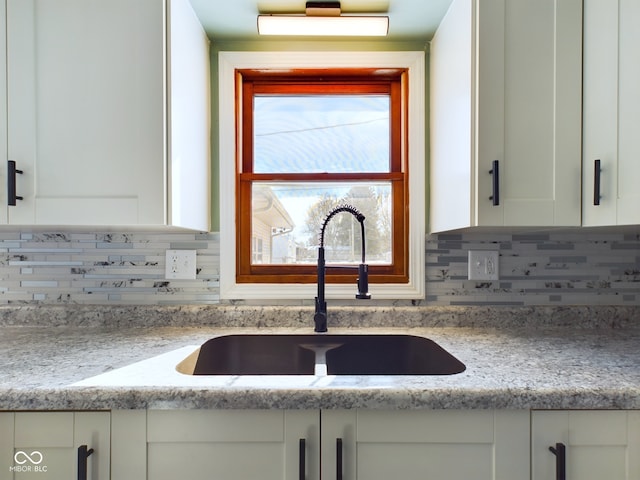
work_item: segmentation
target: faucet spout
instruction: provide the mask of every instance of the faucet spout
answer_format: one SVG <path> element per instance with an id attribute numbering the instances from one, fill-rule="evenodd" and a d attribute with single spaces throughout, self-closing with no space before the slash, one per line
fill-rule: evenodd
<path id="1" fill-rule="evenodd" d="M 365 262 L 365 233 L 364 224 L 365 216 L 351 205 L 342 205 L 333 209 L 326 217 L 321 228 L 320 235 L 320 243 L 318 251 L 317 272 L 317 295 L 315 299 L 315 312 L 314 314 L 315 332 L 327 332 L 327 304 L 325 299 L 326 269 L 324 242 L 324 236 L 326 227 L 328 223 L 337 213 L 344 212 L 350 213 L 357 219 L 361 226 L 362 252 L 362 260 L 358 268 L 358 278 L 357 280 L 358 292 L 354 297 L 358 299 L 370 299 L 371 297 L 368 292 L 368 266 Z"/>
<path id="2" fill-rule="evenodd" d="M 314 332 L 327 332 L 327 306 L 325 298 L 325 278 L 326 268 L 324 251 L 324 247 L 322 244 L 318 250 L 317 273 L 317 295 L 315 299 L 315 310 L 314 319 L 315 325 Z"/>

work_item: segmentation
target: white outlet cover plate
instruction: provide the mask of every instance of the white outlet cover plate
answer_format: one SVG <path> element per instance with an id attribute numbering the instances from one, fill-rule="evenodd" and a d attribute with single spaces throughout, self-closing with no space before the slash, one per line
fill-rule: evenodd
<path id="1" fill-rule="evenodd" d="M 196 279 L 196 250 L 166 250 L 166 260 L 165 279 Z"/>
<path id="2" fill-rule="evenodd" d="M 468 253 L 468 280 L 499 280 L 499 252 L 497 251 L 470 250 Z"/>

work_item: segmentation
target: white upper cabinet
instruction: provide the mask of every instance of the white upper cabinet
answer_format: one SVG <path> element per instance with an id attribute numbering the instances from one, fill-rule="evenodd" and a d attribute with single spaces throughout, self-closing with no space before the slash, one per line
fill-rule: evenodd
<path id="1" fill-rule="evenodd" d="M 7 118 L 6 114 L 7 110 L 6 79 L 6 0 L 0 0 L 0 153 L 0 226 L 7 223 L 8 204 L 9 200 L 8 183 L 8 164 L 6 156 L 7 150 Z"/>
<path id="2" fill-rule="evenodd" d="M 584 0 L 584 34 L 583 179 L 583 224 L 587 226 L 614 225 L 640 225 L 640 144 L 638 137 L 640 126 L 640 60 L 638 53 L 640 46 L 640 0 Z"/>
<path id="3" fill-rule="evenodd" d="M 479 226 L 578 226 L 581 221 L 581 116 L 582 0 L 455 0 L 431 43 L 431 170 L 431 232 Z"/>
<path id="4" fill-rule="evenodd" d="M 7 55 L 6 64 L 7 100 L 7 160 L 16 162 L 16 168 L 22 172 L 15 175 L 16 194 L 22 198 L 2 213 L 5 222 L 13 225 L 110 226 L 155 227 L 171 226 L 199 230 L 209 230 L 209 43 L 187 0 L 6 0 Z"/>

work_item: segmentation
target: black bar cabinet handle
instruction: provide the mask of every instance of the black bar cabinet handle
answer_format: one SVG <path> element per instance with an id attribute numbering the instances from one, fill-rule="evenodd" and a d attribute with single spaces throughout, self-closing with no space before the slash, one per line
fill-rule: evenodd
<path id="1" fill-rule="evenodd" d="M 7 190 L 8 194 L 8 206 L 16 206 L 16 200 L 23 200 L 23 197 L 16 195 L 16 174 L 21 174 L 24 172 L 16 168 L 16 162 L 12 160 L 8 160 Z"/>
<path id="2" fill-rule="evenodd" d="M 303 437 L 299 441 L 299 480 L 305 480 L 306 476 L 306 441 Z"/>
<path id="3" fill-rule="evenodd" d="M 594 161 L 594 191 L 593 204 L 596 206 L 600 205 L 601 193 L 600 195 L 601 175 L 601 161 L 602 160 L 598 159 Z"/>
<path id="4" fill-rule="evenodd" d="M 336 441 L 336 480 L 343 480 L 343 442 L 342 438 L 337 438 Z"/>
<path id="5" fill-rule="evenodd" d="M 78 465 L 77 472 L 77 480 L 87 480 L 87 459 L 94 451 L 92 448 L 88 449 L 87 445 L 82 445 L 78 447 L 78 457 L 77 461 Z"/>
<path id="6" fill-rule="evenodd" d="M 492 176 L 492 196 L 489 198 L 492 200 L 493 206 L 497 206 L 500 204 L 499 189 L 499 161 L 495 159 L 492 163 L 492 168 L 489 172 Z"/>
<path id="7" fill-rule="evenodd" d="M 550 446 L 548 450 L 556 456 L 556 480 L 566 480 L 566 446 L 562 443 L 556 443 L 555 447 Z"/>

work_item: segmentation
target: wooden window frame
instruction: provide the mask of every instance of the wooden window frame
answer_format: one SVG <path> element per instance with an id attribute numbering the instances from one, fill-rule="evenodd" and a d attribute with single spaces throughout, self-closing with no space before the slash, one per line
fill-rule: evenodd
<path id="1" fill-rule="evenodd" d="M 298 69 L 286 72 L 248 69 L 238 71 L 237 105 L 239 146 L 237 166 L 236 206 L 237 250 L 236 281 L 240 283 L 315 283 L 317 279 L 316 265 L 280 265 L 252 263 L 251 239 L 252 235 L 252 187 L 255 182 L 279 181 L 284 182 L 344 182 L 389 181 L 391 186 L 393 228 L 392 233 L 392 259 L 389 265 L 369 265 L 369 283 L 406 283 L 408 279 L 408 204 L 408 170 L 405 164 L 406 154 L 406 101 L 406 69 Z M 388 95 L 390 99 L 390 152 L 389 172 L 335 173 L 255 173 L 253 167 L 253 98 L 258 95 L 358 95 L 377 94 Z M 326 283 L 355 283 L 357 276 L 357 270 L 327 267 Z"/>

